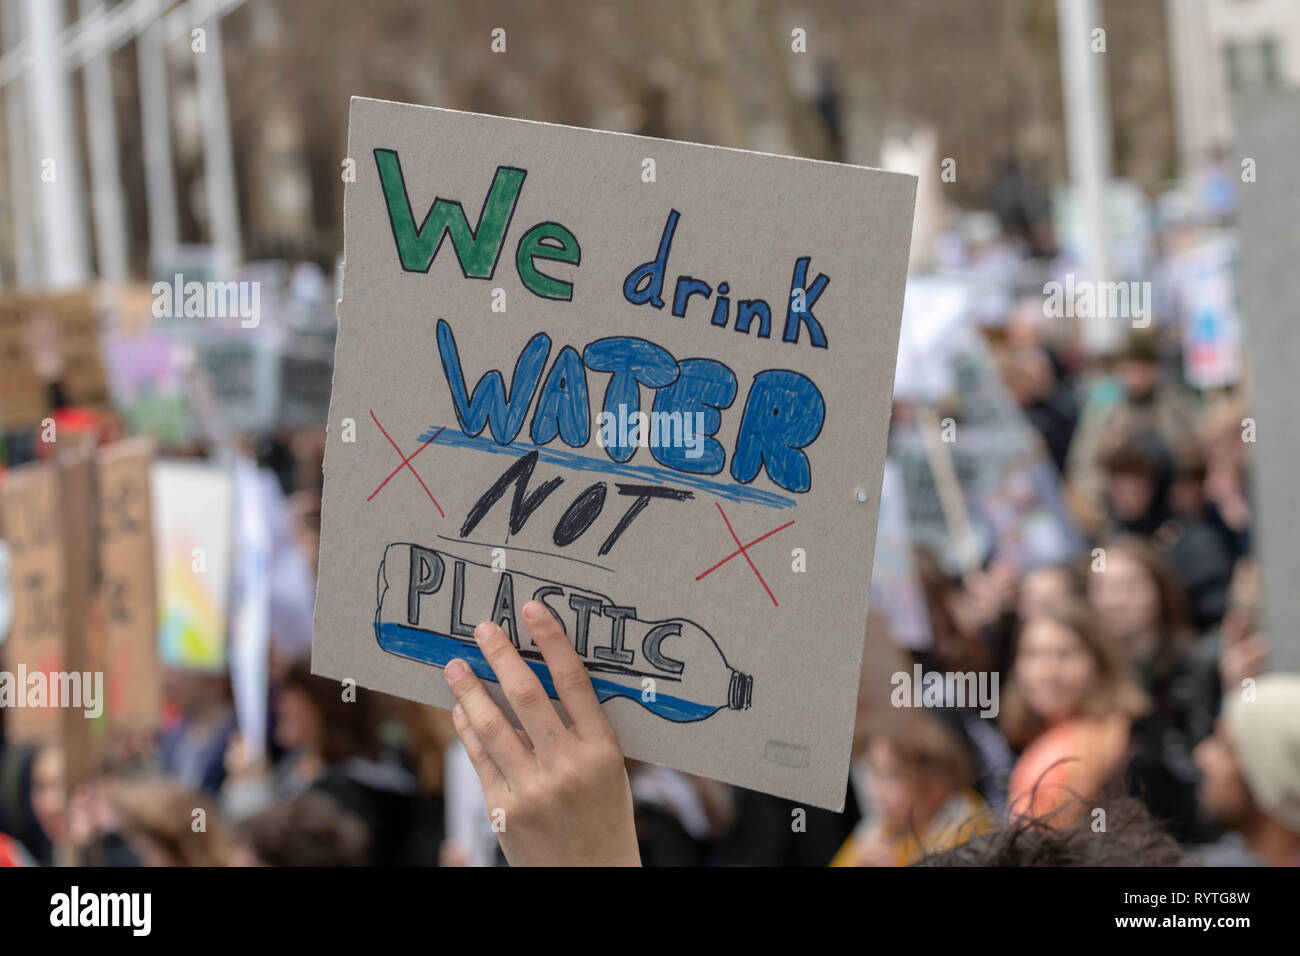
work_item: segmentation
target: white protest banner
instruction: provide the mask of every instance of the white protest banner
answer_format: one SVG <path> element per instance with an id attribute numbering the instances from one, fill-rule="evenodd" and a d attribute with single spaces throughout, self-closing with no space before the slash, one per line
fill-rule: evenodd
<path id="1" fill-rule="evenodd" d="M 355 174 L 345 194 L 345 271 L 328 431 L 313 669 L 319 674 L 444 707 L 455 703 L 439 668 L 460 657 L 505 701 L 471 634 L 479 621 L 497 620 L 554 697 L 548 671 L 517 616 L 527 600 L 545 601 L 572 638 L 627 755 L 827 808 L 843 806 L 915 189 L 914 177 L 860 168 L 354 98 L 348 152 Z"/>

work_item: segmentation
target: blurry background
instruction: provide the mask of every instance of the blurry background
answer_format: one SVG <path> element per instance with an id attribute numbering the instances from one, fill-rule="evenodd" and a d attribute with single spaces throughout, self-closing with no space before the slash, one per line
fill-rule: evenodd
<path id="1" fill-rule="evenodd" d="M 790 833 L 790 804 L 652 766 L 630 768 L 647 863 L 906 863 L 1012 817 L 1049 757 L 1111 754 L 1066 783 L 1094 798 L 1113 776 L 1181 852 L 1216 853 L 1218 861 L 1300 862 L 1299 767 L 1259 758 L 1289 730 L 1276 719 L 1300 705 L 1290 684 L 1267 720 L 1241 726 L 1223 700 L 1268 671 L 1257 546 L 1252 384 L 1242 315 L 1238 199 L 1256 173 L 1235 142 L 1237 98 L 1300 87 L 1300 6 L 1288 0 L 663 0 L 653 3 L 368 0 L 0 0 L 0 424 L 3 434 L 0 648 L 6 667 L 106 673 L 107 712 L 91 721 L 0 709 L 1 760 L 16 781 L 0 801 L 0 859 L 67 859 L 89 862 L 496 862 L 495 840 L 445 714 L 370 693 L 350 705 L 308 671 L 323 448 L 335 332 L 349 97 L 356 95 L 896 169 L 920 178 L 884 488 L 849 806 L 844 816 L 809 810 L 807 830 Z M 994 722 L 951 700 L 927 713 L 889 708 L 891 675 L 913 668 L 1001 675 L 1003 714 Z M 185 309 L 186 283 L 230 282 L 237 293 L 220 316 Z M 1089 661 L 1084 681 L 1034 667 L 1044 655 Z M 191 833 L 188 812 L 203 803 L 228 832 Z M 1293 97 L 1271 115 L 1290 130 L 1299 121 Z"/>

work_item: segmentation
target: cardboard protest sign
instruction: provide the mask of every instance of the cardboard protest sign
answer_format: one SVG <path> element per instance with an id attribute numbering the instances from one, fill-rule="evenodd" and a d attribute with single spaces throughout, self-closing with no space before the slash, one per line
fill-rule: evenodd
<path id="1" fill-rule="evenodd" d="M 46 693 L 38 706 L 29 706 L 28 677 L 36 674 L 47 675 L 64 670 L 65 595 L 61 512 L 57 468 L 52 464 L 30 464 L 7 472 L 0 498 L 3 502 L 5 534 L 10 547 L 10 576 L 13 594 L 13 618 L 9 636 L 3 647 L 4 670 L 13 675 L 15 699 L 5 701 L 5 737 L 13 743 L 37 743 L 57 739 L 60 733 L 58 710 L 49 706 Z M 48 677 L 41 677 L 35 683 L 45 682 L 48 689 Z"/>
<path id="2" fill-rule="evenodd" d="M 554 696 L 546 667 L 517 615 L 527 600 L 541 599 L 567 628 L 627 755 L 824 807 L 843 806 L 915 189 L 914 177 L 860 168 L 354 98 L 348 148 L 357 173 L 345 196 L 345 271 L 327 446 L 313 668 L 318 674 L 449 708 L 454 702 L 439 668 L 464 658 L 504 702 L 471 633 L 477 622 L 497 620 Z"/>
<path id="3" fill-rule="evenodd" d="M 111 410 L 108 384 L 101 359 L 98 330 L 98 314 L 93 295 L 88 289 L 47 295 L 37 298 L 33 308 L 33 321 L 51 316 L 57 324 L 58 346 L 62 361 L 59 378 L 67 404 L 106 412 Z"/>
<path id="4" fill-rule="evenodd" d="M 1272 640 L 1271 661 L 1279 671 L 1300 671 L 1300 603 L 1294 599 L 1295 582 L 1300 579 L 1300 544 L 1288 519 L 1300 512 L 1300 486 L 1295 477 L 1300 466 L 1300 422 L 1295 413 L 1296 368 L 1300 367 L 1300 338 L 1296 333 L 1293 304 L 1300 299 L 1300 193 L 1295 188 L 1292 173 L 1300 146 L 1300 127 L 1293 121 L 1300 112 L 1300 91 L 1272 91 L 1238 99 L 1234 107 L 1241 156 L 1249 160 L 1254 179 L 1241 183 L 1241 297 L 1254 390 L 1252 420 L 1243 423 L 1243 440 L 1255 442 L 1255 500 L 1261 520 L 1257 521 L 1264 578 L 1266 632 Z"/>
<path id="5" fill-rule="evenodd" d="M 93 530 L 97 519 L 96 489 L 97 473 L 94 440 L 85 435 L 71 447 L 66 442 L 56 454 L 63 568 L 61 598 L 63 606 L 63 673 L 59 675 L 60 730 L 65 762 L 65 785 L 69 795 L 98 772 L 104 734 L 104 631 L 91 623 L 98 558 Z"/>
<path id="6" fill-rule="evenodd" d="M 30 303 L 30 297 L 6 296 L 0 298 L 0 424 L 3 431 L 30 429 L 39 425 L 48 408 L 46 386 L 38 374 L 30 352 L 27 319 Z"/>
<path id="7" fill-rule="evenodd" d="M 157 726 L 161 707 L 161 679 L 158 652 L 158 615 L 155 583 L 154 546 L 149 478 L 151 447 L 147 440 L 133 439 L 104 447 L 98 457 L 99 562 L 98 605 L 103 632 L 106 679 L 106 710 L 111 727 L 144 731 Z"/>

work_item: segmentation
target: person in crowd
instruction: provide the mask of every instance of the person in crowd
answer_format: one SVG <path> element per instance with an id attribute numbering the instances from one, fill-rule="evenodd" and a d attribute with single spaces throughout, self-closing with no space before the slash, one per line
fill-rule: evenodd
<path id="1" fill-rule="evenodd" d="M 1219 695 L 1217 657 L 1211 641 L 1198 639 L 1190 624 L 1185 599 L 1175 572 L 1148 541 L 1136 536 L 1122 536 L 1103 545 L 1105 565 L 1088 575 L 1088 597 L 1104 629 L 1123 642 L 1142 689 L 1151 700 L 1164 726 L 1180 734 L 1192 747 L 1211 732 Z"/>
<path id="2" fill-rule="evenodd" d="M 229 680 L 226 675 L 214 675 L 169 668 L 164 675 L 164 698 L 174 705 L 177 718 L 163 729 L 159 742 L 159 753 L 163 772 L 173 777 L 185 786 L 215 794 L 220 790 L 226 774 L 224 758 L 237 726 Z"/>
<path id="3" fill-rule="evenodd" d="M 1133 681 L 1121 645 L 1102 631 L 1086 603 L 1076 600 L 1052 604 L 1025 623 L 1020 631 L 1010 680 L 1003 689 L 1000 721 L 1010 743 L 1021 751 L 1007 787 L 1010 815 L 1053 818 L 1061 825 L 1070 825 L 1080 807 L 1072 805 L 1095 797 L 1123 769 L 1133 721 L 1146 710 L 1147 702 Z"/>
<path id="4" fill-rule="evenodd" d="M 962 738 L 938 719 L 923 712 L 902 711 L 881 722 L 870 735 L 867 752 L 867 785 L 871 805 L 863 822 L 833 859 L 831 866 L 907 866 L 925 854 L 957 845 L 992 826 L 992 816 L 983 800 L 973 788 L 974 771 Z"/>
<path id="5" fill-rule="evenodd" d="M 1270 647 L 1268 639 L 1261 631 L 1262 583 L 1260 566 L 1253 559 L 1243 558 L 1237 563 L 1229 590 L 1228 606 L 1217 636 L 1217 649 L 1219 682 L 1224 694 L 1241 689 L 1247 679 L 1253 679 L 1268 670 Z"/>
<path id="6" fill-rule="evenodd" d="M 735 802 L 730 788 L 720 782 L 651 764 L 628 760 L 628 773 L 632 789 L 639 850 L 644 866 L 705 866 L 717 860 L 716 841 L 729 829 L 735 818 Z"/>
<path id="7" fill-rule="evenodd" d="M 1258 678 L 1253 688 L 1230 691 L 1213 735 L 1200 743 L 1194 756 L 1202 774 L 1201 801 L 1208 814 L 1231 832 L 1221 841 L 1201 849 L 1199 856 L 1203 864 L 1216 866 L 1245 865 L 1300 866 L 1300 718 L 1300 675 L 1269 674 Z"/>
<path id="8" fill-rule="evenodd" d="M 1084 589 L 1081 577 L 1076 568 L 1070 565 L 1043 565 L 1026 572 L 1020 580 L 1016 603 L 1015 615 L 1018 622 L 1023 622 L 1037 616 L 1048 605 L 1082 597 Z"/>
<path id="9" fill-rule="evenodd" d="M 1064 369 L 1046 348 L 1031 343 L 1012 343 L 998 352 L 999 367 L 1008 390 L 1030 423 L 1039 434 L 1058 472 L 1064 472 L 1072 439 L 1079 420 L 1079 408 L 1075 391 L 1064 378 Z"/>
<path id="10" fill-rule="evenodd" d="M 369 838 L 365 824 L 354 816 L 340 809 L 334 801 L 322 794 L 308 792 L 288 801 L 277 803 L 241 821 L 235 828 L 231 841 L 230 863 L 237 866 L 298 867 L 308 866 L 351 867 L 364 866 L 369 858 Z"/>
<path id="11" fill-rule="evenodd" d="M 1188 601 L 1193 624 L 1199 632 L 1209 629 L 1221 620 L 1225 609 L 1227 590 L 1232 571 L 1232 558 L 1218 535 L 1202 519 L 1177 514 L 1168 502 L 1173 476 L 1173 459 L 1164 443 L 1152 432 L 1143 432 L 1129 437 L 1111 451 L 1102 462 L 1106 477 L 1105 497 L 1113 533 L 1147 537 L 1155 549 L 1167 559 L 1177 574 Z"/>
<path id="12" fill-rule="evenodd" d="M 1205 472 L 1202 486 L 1203 516 L 1209 526 L 1219 534 L 1233 557 L 1239 559 L 1251 553 L 1253 514 L 1250 492 L 1248 450 L 1253 439 L 1245 407 L 1238 399 L 1228 398 L 1209 405 L 1202 414 L 1198 435 L 1205 463 Z"/>
<path id="13" fill-rule="evenodd" d="M 1153 432 L 1167 448 L 1181 449 L 1191 442 L 1195 433 L 1195 416 L 1191 405 L 1180 389 L 1164 382 L 1160 364 L 1160 346 L 1158 334 L 1152 330 L 1134 330 L 1114 367 L 1120 388 L 1117 402 L 1086 402 L 1068 454 L 1066 470 L 1072 490 L 1080 496 L 1089 510 L 1098 510 L 1103 503 L 1105 475 L 1100 466 L 1104 458 L 1129 434 Z"/>
<path id="14" fill-rule="evenodd" d="M 65 835 L 65 781 L 63 752 L 58 746 L 31 747 L 9 744 L 0 746 L 0 835 L 8 836 L 6 856 L 12 860 L 49 866 L 54 860 L 54 847 Z"/>
<path id="15" fill-rule="evenodd" d="M 977 835 L 954 847 L 922 857 L 915 865 L 925 867 L 1177 867 L 1191 865 L 1188 855 L 1151 815 L 1139 800 L 1107 796 L 1097 802 L 1106 815 L 1106 829 L 1100 832 L 1094 828 L 1092 816 L 1087 816 L 1070 825 L 1032 817 L 1017 817 L 990 832 Z"/>
<path id="16" fill-rule="evenodd" d="M 1142 797 L 1155 817 L 1165 822 L 1177 839 L 1186 842 L 1204 837 L 1195 799 L 1197 778 L 1191 749 L 1211 732 L 1220 691 L 1214 640 L 1196 637 L 1188 624 L 1183 595 L 1171 568 L 1147 541 L 1129 535 L 1106 544 L 1103 550 L 1106 563 L 1088 576 L 1088 596 L 1104 629 L 1123 643 L 1137 682 L 1152 704 L 1151 710 L 1134 722 L 1133 749 L 1127 768 L 1131 792 Z"/>
<path id="17" fill-rule="evenodd" d="M 123 840 L 138 864 L 147 867 L 170 867 L 221 866 L 226 864 L 227 857 L 222 820 L 204 793 L 185 786 L 169 777 L 123 783 L 114 789 L 109 799 L 112 812 L 113 829 Z"/>
<path id="18" fill-rule="evenodd" d="M 914 656 L 925 672 L 1004 672 L 1009 669 L 1014 622 L 1010 617 L 1016 581 L 1006 564 L 994 562 L 987 571 L 975 572 L 962 581 L 949 577 L 929 549 L 917 548 L 914 557 L 933 634 L 931 648 Z M 953 717 L 974 756 L 977 791 L 997 814 L 1005 810 L 1007 784 L 1015 758 L 1002 732 L 974 706 L 956 707 L 956 701 L 948 701 L 945 711 Z"/>
<path id="19" fill-rule="evenodd" d="M 308 791 L 324 794 L 363 821 L 368 831 L 370 859 L 374 865 L 413 865 L 435 863 L 442 834 L 440 804 L 432 806 L 422 798 L 415 776 L 383 745 L 377 699 L 368 692 L 312 675 L 306 660 L 292 663 L 276 692 L 276 735 L 285 754 L 269 774 L 259 767 L 244 767 L 225 795 L 230 814 L 238 819 L 269 806 L 275 800 L 289 799 Z"/>

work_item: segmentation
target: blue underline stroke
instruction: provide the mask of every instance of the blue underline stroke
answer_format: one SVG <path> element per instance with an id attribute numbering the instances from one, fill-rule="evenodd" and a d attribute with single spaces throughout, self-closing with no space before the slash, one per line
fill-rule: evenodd
<path id="1" fill-rule="evenodd" d="M 376 639 L 384 650 L 441 667 L 458 657 L 465 661 L 480 679 L 497 683 L 497 678 L 482 652 L 473 642 L 392 622 L 375 622 Z M 592 675 L 591 680 L 598 700 L 602 702 L 616 696 L 626 697 L 652 709 L 657 714 L 675 722 L 693 722 L 709 717 L 719 709 L 719 705 L 706 705 L 657 692 L 652 707 L 642 700 L 640 689 L 626 687 Z M 524 658 L 525 662 L 539 679 L 550 698 L 559 699 L 548 669 L 544 663 Z"/>
<path id="2" fill-rule="evenodd" d="M 700 476 L 663 467 L 621 463 L 519 441 L 501 445 L 487 437 L 471 437 L 456 429 L 434 425 L 419 436 L 419 441 L 504 455 L 520 458 L 536 450 L 540 461 L 574 470 L 604 473 L 647 482 L 662 482 L 683 485 L 732 501 L 779 509 L 791 508 L 797 504 L 796 499 L 748 486 L 714 481 Z"/>

